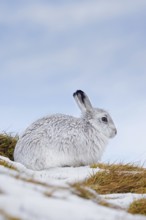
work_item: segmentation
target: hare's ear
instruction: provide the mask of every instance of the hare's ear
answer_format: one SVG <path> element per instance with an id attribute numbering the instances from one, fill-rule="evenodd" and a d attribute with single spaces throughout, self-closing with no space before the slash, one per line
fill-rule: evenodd
<path id="1" fill-rule="evenodd" d="M 89 99 L 87 95 L 81 90 L 77 90 L 74 94 L 73 92 L 73 96 L 75 100 L 82 112 L 89 111 L 93 109 L 93 108 Z"/>

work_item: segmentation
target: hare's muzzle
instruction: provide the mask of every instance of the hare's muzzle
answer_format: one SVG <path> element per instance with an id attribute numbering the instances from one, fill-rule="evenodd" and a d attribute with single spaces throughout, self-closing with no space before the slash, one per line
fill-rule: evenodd
<path id="1" fill-rule="evenodd" d="M 117 129 L 115 127 L 111 133 L 110 138 L 111 138 L 115 137 L 117 133 Z"/>

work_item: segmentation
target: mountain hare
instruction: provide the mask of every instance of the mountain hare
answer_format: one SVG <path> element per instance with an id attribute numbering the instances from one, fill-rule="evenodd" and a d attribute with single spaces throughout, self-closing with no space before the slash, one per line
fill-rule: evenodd
<path id="1" fill-rule="evenodd" d="M 14 152 L 14 160 L 21 163 L 27 167 L 33 170 L 40 170 L 47 169 L 51 167 L 74 166 L 89 165 L 98 162 L 104 150 L 108 140 L 116 135 L 117 131 L 115 127 L 114 123 L 109 114 L 105 111 L 97 108 L 93 108 L 89 99 L 87 95 L 81 90 L 77 90 L 73 95 L 74 98 L 80 109 L 82 113 L 82 116 L 78 118 L 62 114 L 56 114 L 44 117 L 31 124 L 25 131 L 23 135 L 19 139 Z"/>

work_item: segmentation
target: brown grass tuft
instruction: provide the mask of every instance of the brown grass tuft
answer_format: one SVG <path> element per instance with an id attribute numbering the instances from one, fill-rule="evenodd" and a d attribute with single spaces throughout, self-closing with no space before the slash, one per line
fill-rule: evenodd
<path id="1" fill-rule="evenodd" d="M 131 204 L 129 207 L 128 212 L 134 214 L 139 214 L 146 215 L 146 198 L 142 198 L 144 199 L 140 199 L 136 200 L 132 203 Z"/>
<path id="2" fill-rule="evenodd" d="M 73 193 L 85 199 L 90 199 L 94 200 L 96 197 L 96 195 L 93 191 L 92 193 L 88 187 L 88 189 L 80 184 L 78 183 L 76 183 L 72 185 L 75 190 L 74 192 L 73 190 Z"/>
<path id="3" fill-rule="evenodd" d="M 102 194 L 122 193 L 129 193 L 127 192 L 136 193 L 146 193 L 146 170 L 145 168 L 133 166 L 133 170 L 131 164 L 130 166 L 126 164 L 122 165 L 123 164 L 115 165 L 107 165 L 101 164 L 103 165 L 99 167 L 104 167 L 105 170 L 100 171 L 95 174 L 91 175 L 92 176 L 84 181 L 85 182 L 79 183 L 83 186 L 89 187 L 90 188 L 96 191 L 97 193 Z"/>
<path id="4" fill-rule="evenodd" d="M 12 137 L 11 135 L 5 134 L 0 134 L 0 155 L 3 156 L 7 157 L 11 160 L 14 160 L 13 155 L 13 151 L 14 153 L 15 146 L 18 140 L 18 136 Z"/>

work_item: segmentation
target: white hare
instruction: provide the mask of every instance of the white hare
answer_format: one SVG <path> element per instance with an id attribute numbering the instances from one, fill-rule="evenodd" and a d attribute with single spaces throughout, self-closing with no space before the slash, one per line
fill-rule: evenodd
<path id="1" fill-rule="evenodd" d="M 108 139 L 113 137 L 116 135 L 117 131 L 113 122 L 113 121 L 107 112 L 101 109 L 93 108 L 87 95 L 81 90 L 77 90 L 73 95 L 82 113 L 82 117 L 78 118 L 71 116 L 60 114 L 56 114 L 42 118 L 31 124 L 20 138 L 16 146 L 14 153 L 14 160 L 23 164 L 28 168 L 35 170 L 39 170 L 46 169 L 51 167 L 72 166 L 90 165 L 99 161 L 107 143 Z"/>

